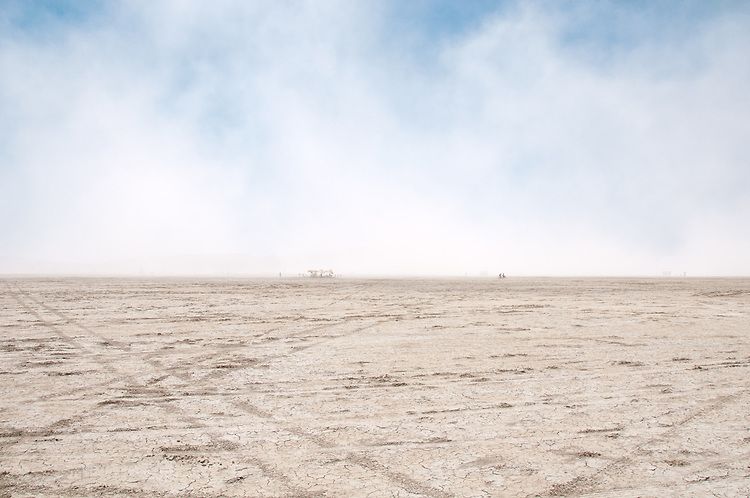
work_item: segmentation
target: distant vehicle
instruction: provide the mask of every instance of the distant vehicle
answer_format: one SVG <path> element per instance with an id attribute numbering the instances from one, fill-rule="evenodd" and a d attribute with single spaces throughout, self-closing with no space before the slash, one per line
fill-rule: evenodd
<path id="1" fill-rule="evenodd" d="M 330 270 L 308 270 L 307 272 L 310 278 L 333 278 L 334 274 L 333 270 L 329 269 Z"/>

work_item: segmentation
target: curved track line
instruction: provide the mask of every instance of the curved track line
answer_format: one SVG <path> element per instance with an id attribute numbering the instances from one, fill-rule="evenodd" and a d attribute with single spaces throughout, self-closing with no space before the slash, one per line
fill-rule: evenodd
<path id="1" fill-rule="evenodd" d="M 391 470 L 384 465 L 368 457 L 355 457 L 346 460 L 363 468 L 381 475 L 398 487 L 408 491 L 417 490 L 418 494 L 438 498 L 443 498 L 450 495 L 440 489 L 429 486 L 405 475 Z M 229 401 L 232 405 L 254 416 L 259 416 L 265 420 L 271 421 L 284 430 L 290 433 L 306 439 L 323 448 L 332 448 L 334 444 L 322 437 L 278 419 L 271 414 L 246 402 Z M 118 341 L 114 341 L 102 335 L 64 315 L 59 311 L 40 302 L 24 292 L 19 287 L 19 291 L 28 296 L 31 301 L 71 324 L 117 349 L 132 352 L 130 346 Z M 271 355 L 270 360 L 289 356 L 332 339 L 349 336 L 389 321 L 388 319 L 361 327 L 341 335 L 333 336 L 305 347 L 295 348 L 292 352 L 276 355 Z M 162 374 L 172 376 L 186 380 L 183 376 L 165 370 L 164 367 L 155 362 L 147 361 L 154 369 L 159 370 Z M 37 312 L 31 311 L 35 316 L 53 330 L 58 331 L 50 323 L 45 321 Z M 198 424 L 200 419 L 187 415 L 182 417 L 183 421 L 194 421 Z M 68 337 L 64 333 L 60 332 L 63 336 Z"/>
<path id="2" fill-rule="evenodd" d="M 643 454 L 646 446 L 673 435 L 683 426 L 692 420 L 717 410 L 739 397 L 738 394 L 747 394 L 747 389 L 743 387 L 734 394 L 724 395 L 714 398 L 710 405 L 698 408 L 675 424 L 669 429 L 658 435 L 638 444 L 631 450 L 630 454 L 614 460 L 604 467 L 591 474 L 578 476 L 565 482 L 554 485 L 545 492 L 541 496 L 557 496 L 578 495 L 594 492 L 597 488 L 600 477 L 616 470 L 625 468 L 632 463 L 634 454 Z M 527 496 L 540 496 L 536 493 Z"/>

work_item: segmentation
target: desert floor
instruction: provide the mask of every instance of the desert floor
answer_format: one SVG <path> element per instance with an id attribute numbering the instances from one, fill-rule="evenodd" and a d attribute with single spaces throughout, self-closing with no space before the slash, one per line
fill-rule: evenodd
<path id="1" fill-rule="evenodd" d="M 105 279 L 0 279 L 0 496 L 150 495 L 179 496 L 579 496 L 750 496 L 750 279 L 508 279 L 416 280 L 290 279 L 269 280 Z"/>

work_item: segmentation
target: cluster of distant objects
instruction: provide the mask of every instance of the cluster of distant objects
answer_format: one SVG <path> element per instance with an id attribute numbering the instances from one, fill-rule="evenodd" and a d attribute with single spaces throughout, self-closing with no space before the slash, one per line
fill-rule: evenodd
<path id="1" fill-rule="evenodd" d="M 498 276 L 499 279 L 505 279 L 506 277 L 505 273 L 499 273 Z"/>
<path id="2" fill-rule="evenodd" d="M 334 273 L 332 269 L 324 270 L 317 270 L 313 269 L 311 270 L 307 270 L 308 276 L 311 278 L 334 278 Z"/>

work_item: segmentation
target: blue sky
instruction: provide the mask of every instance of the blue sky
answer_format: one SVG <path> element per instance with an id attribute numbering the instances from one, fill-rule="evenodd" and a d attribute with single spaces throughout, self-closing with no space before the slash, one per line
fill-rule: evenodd
<path id="1" fill-rule="evenodd" d="M 347 274 L 474 275 L 488 273 L 569 275 L 748 274 L 750 246 L 750 96 L 750 8 L 746 2 L 344 2 L 163 2 L 4 2 L 0 18 L 0 273 L 292 273 L 323 265 Z"/>

